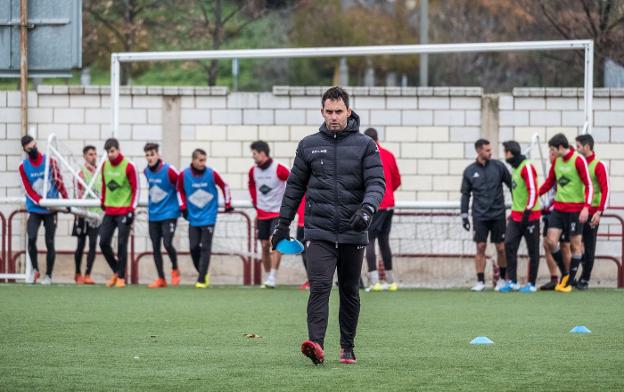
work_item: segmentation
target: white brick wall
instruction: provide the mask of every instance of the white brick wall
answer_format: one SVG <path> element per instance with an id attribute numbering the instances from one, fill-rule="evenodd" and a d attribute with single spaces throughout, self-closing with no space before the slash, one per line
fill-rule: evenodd
<path id="1" fill-rule="evenodd" d="M 273 92 L 255 93 L 240 92 L 227 94 L 223 89 L 195 88 L 169 89 L 166 94 L 179 94 L 180 103 L 179 124 L 180 140 L 172 140 L 171 130 L 163 128 L 162 121 L 167 109 L 161 87 L 125 88 L 121 100 L 119 137 L 125 154 L 135 161 L 141 171 L 145 166 L 142 148 L 146 141 L 179 144 L 180 161 L 173 164 L 182 168 L 188 166 L 192 150 L 199 147 L 209 152 L 209 162 L 230 185 L 236 198 L 247 198 L 247 173 L 252 164 L 248 144 L 259 138 L 269 141 L 274 156 L 285 164 L 291 164 L 298 141 L 307 135 L 317 132 L 322 119 L 320 113 L 320 88 L 275 87 Z M 481 136 L 482 90 L 472 88 L 420 88 L 374 89 L 353 87 L 352 107 L 360 116 L 362 130 L 370 126 L 377 127 L 383 145 L 394 153 L 403 176 L 403 184 L 396 195 L 397 200 L 458 200 L 462 171 L 475 157 L 473 141 Z M 94 143 L 101 149 L 103 142 L 110 134 L 110 90 L 106 87 L 68 88 L 64 86 L 39 86 L 39 92 L 29 92 L 31 125 L 42 149 L 47 135 L 54 132 L 77 153 L 88 143 Z M 499 142 L 513 138 L 526 147 L 535 133 L 539 133 L 543 152 L 547 154 L 546 142 L 554 133 L 563 132 L 572 139 L 583 125 L 582 96 L 577 89 L 529 89 L 499 96 L 498 103 Z M 612 179 L 611 204 L 624 205 L 624 101 L 622 90 L 602 91 L 594 102 L 594 132 L 597 155 L 607 163 Z M 0 91 L 0 197 L 21 195 L 16 169 L 22 157 L 20 144 L 19 92 Z M 69 220 L 63 220 L 65 229 L 58 231 L 62 238 L 69 233 Z M 410 246 L 411 235 L 400 246 Z M 436 241 L 430 241 L 428 250 L 434 249 Z M 241 228 L 227 228 L 236 234 Z M 458 241 L 459 249 L 467 245 Z M 498 145 L 494 154 L 501 152 Z M 63 238 L 69 244 L 74 240 Z"/>

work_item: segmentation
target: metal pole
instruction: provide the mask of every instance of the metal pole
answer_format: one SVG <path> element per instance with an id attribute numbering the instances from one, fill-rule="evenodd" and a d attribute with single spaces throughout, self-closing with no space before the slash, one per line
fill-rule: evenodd
<path id="1" fill-rule="evenodd" d="M 113 54 L 111 57 L 111 94 L 112 116 L 112 125 L 111 127 L 112 137 L 116 137 L 118 135 L 119 123 L 119 110 L 120 88 L 120 63 L 117 54 Z"/>
<path id="2" fill-rule="evenodd" d="M 20 0 L 20 81 L 21 103 L 21 134 L 25 136 L 28 132 L 28 0 Z"/>
<path id="3" fill-rule="evenodd" d="M 420 0 L 420 43 L 424 45 L 424 44 L 428 44 L 428 0 Z M 425 54 L 421 54 L 419 63 L 420 69 L 420 86 L 428 86 L 428 54 L 424 53 Z"/>
<path id="4" fill-rule="evenodd" d="M 593 125 L 593 58 L 594 46 L 593 41 L 590 41 L 586 44 L 584 52 L 585 56 L 584 83 L 584 128 L 582 133 L 591 134 Z"/>

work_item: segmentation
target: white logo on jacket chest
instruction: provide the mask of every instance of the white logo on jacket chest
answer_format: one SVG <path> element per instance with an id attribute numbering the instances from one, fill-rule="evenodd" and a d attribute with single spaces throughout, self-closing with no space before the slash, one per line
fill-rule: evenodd
<path id="1" fill-rule="evenodd" d="M 198 189 L 200 190 L 195 191 L 192 195 L 188 197 L 188 199 L 191 203 L 199 208 L 203 208 L 205 206 L 213 199 L 213 195 L 211 193 L 207 192 L 202 189 Z"/>
<path id="2" fill-rule="evenodd" d="M 476 178 L 480 177 L 479 173 L 477 172 L 475 172 L 472 177 L 475 178 Z"/>
<path id="3" fill-rule="evenodd" d="M 150 188 L 149 193 L 150 199 L 152 202 L 157 203 L 161 202 L 163 200 L 167 197 L 168 193 L 163 190 L 163 189 L 156 185 L 155 185 L 151 187 Z"/>

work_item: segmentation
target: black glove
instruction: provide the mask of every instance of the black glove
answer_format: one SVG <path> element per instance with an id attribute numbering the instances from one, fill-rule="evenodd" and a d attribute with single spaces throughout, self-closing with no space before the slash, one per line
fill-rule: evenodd
<path id="1" fill-rule="evenodd" d="M 131 225 L 133 222 L 134 218 L 134 214 L 133 212 L 129 212 L 123 217 L 122 222 L 123 224 L 127 225 Z"/>
<path id="2" fill-rule="evenodd" d="M 189 210 L 185 209 L 183 210 L 182 211 L 182 215 L 184 219 L 188 221 L 188 211 Z"/>
<path id="3" fill-rule="evenodd" d="M 470 231 L 471 227 L 471 225 L 468 217 L 463 217 L 462 219 L 462 223 L 463 227 L 466 231 Z"/>
<path id="4" fill-rule="evenodd" d="M 288 225 L 281 223 L 281 219 L 276 226 L 272 234 L 271 238 L 271 242 L 272 250 L 275 250 L 277 245 L 280 241 L 285 239 L 289 240 L 291 239 L 290 234 L 290 230 Z"/>
<path id="5" fill-rule="evenodd" d="M 355 213 L 350 219 L 349 224 L 354 231 L 361 232 L 365 230 L 370 226 L 374 212 L 374 208 L 367 204 L 363 204 Z"/>

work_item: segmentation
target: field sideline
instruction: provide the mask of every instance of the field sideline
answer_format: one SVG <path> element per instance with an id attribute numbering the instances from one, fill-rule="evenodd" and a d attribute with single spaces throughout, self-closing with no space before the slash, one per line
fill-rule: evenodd
<path id="1" fill-rule="evenodd" d="M 338 364 L 337 291 L 332 294 L 330 324 L 326 341 L 326 364 L 316 367 L 299 353 L 299 345 L 306 337 L 305 308 L 307 293 L 291 288 L 271 290 L 232 287 L 197 290 L 189 287 L 149 290 L 143 286 L 114 289 L 57 285 L 48 287 L 2 284 L 0 288 L 0 390 L 184 390 L 285 390 L 440 390 L 624 390 L 624 290 L 605 289 L 565 294 L 548 293 L 524 294 L 471 293 L 464 290 L 405 290 L 394 293 L 362 293 L 362 307 L 356 351 L 360 363 L 351 366 Z M 495 341 L 494 346 L 471 346 L 468 341 L 481 334 Z M 575 325 L 585 325 L 594 332 L 588 336 L 567 333 Z M 263 337 L 252 339 L 242 336 L 253 332 Z"/>

